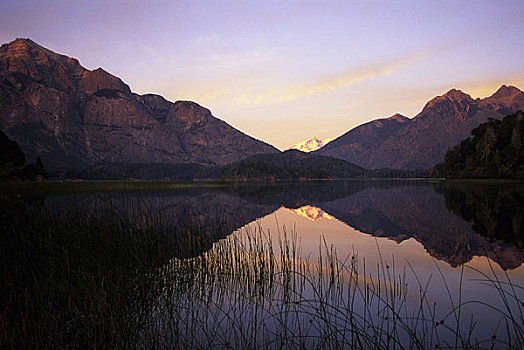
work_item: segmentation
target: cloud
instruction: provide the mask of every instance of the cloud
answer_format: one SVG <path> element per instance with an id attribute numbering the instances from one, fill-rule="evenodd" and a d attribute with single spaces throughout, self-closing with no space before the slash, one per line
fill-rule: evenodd
<path id="1" fill-rule="evenodd" d="M 267 77 L 260 78 L 266 81 L 260 85 L 255 81 L 257 77 L 241 77 L 232 81 L 214 83 L 212 89 L 209 85 L 204 89 L 186 93 L 191 97 L 208 104 L 219 103 L 226 103 L 238 107 L 248 107 L 283 103 L 312 95 L 346 89 L 358 83 L 384 76 L 388 76 L 401 69 L 423 59 L 429 55 L 430 51 L 425 51 L 415 55 L 391 61 L 378 63 L 343 71 L 329 77 L 322 78 L 308 84 L 280 86 L 277 76 L 272 83 L 268 83 Z M 268 57 L 254 55 L 250 57 L 245 57 L 244 60 L 248 62 L 267 61 Z M 238 63 L 240 59 L 234 59 L 230 57 L 224 60 L 227 64 Z"/>
<path id="2" fill-rule="evenodd" d="M 287 94 L 281 95 L 277 98 L 277 102 L 287 101 L 314 94 L 348 88 L 357 83 L 383 76 L 387 76 L 411 64 L 424 58 L 429 55 L 429 52 L 424 52 L 414 56 L 394 61 L 376 64 L 340 73 L 335 76 L 304 87 L 290 90 Z"/>

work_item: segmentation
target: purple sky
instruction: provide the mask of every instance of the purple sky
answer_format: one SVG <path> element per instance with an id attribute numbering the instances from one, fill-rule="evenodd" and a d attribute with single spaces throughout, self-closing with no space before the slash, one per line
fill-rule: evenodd
<path id="1" fill-rule="evenodd" d="M 171 100 L 192 100 L 210 109 L 213 114 L 250 135 L 282 148 L 314 135 L 325 138 L 338 136 L 361 123 L 398 112 L 410 117 L 415 116 L 428 100 L 453 88 L 458 88 L 476 97 L 490 96 L 502 83 L 524 88 L 524 1 L 447 1 L 372 1 L 269 0 L 205 1 L 94 1 L 45 1 L 1 0 L 0 5 L 0 43 L 7 43 L 18 37 L 28 37 L 51 50 L 77 58 L 88 70 L 100 67 L 120 77 L 137 93 L 157 93 Z"/>

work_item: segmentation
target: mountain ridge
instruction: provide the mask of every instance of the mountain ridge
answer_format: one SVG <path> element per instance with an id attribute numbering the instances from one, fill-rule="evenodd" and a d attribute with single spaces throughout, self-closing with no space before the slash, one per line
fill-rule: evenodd
<path id="1" fill-rule="evenodd" d="M 212 115 L 211 111 L 192 101 L 181 101 L 171 102 L 159 95 L 152 94 L 140 95 L 133 93 L 130 87 L 119 78 L 100 68 L 91 71 L 81 66 L 78 60 L 49 50 L 28 39 L 17 39 L 0 47 L 0 129 L 17 142 L 30 160 L 40 156 L 53 175 L 60 175 L 69 170 L 87 168 L 104 163 L 124 163 L 165 164 L 191 163 L 207 165 L 225 164 L 241 160 L 251 155 L 278 151 L 275 147 L 247 135 Z"/>
<path id="2" fill-rule="evenodd" d="M 515 87 L 503 85 L 491 96 L 481 99 L 474 99 L 468 94 L 454 88 L 442 95 L 437 96 L 426 103 L 421 112 L 412 118 L 400 118 L 401 124 L 396 114 L 388 118 L 376 119 L 358 126 L 346 132 L 315 153 L 339 158 L 369 169 L 385 168 L 400 169 L 414 169 L 429 168 L 443 161 L 445 153 L 449 148 L 468 137 L 473 129 L 490 118 L 501 119 L 506 115 L 524 109 L 524 92 Z"/>
<path id="3" fill-rule="evenodd" d="M 280 152 L 275 147 L 247 135 L 212 115 L 210 110 L 192 101 L 179 101 L 171 102 L 156 94 L 137 94 L 122 80 L 100 68 L 89 70 L 80 65 L 78 60 L 52 51 L 28 39 L 17 39 L 0 47 L 0 129 L 19 144 L 30 162 L 40 156 L 53 175 L 63 176 L 69 170 L 90 169 L 99 165 L 148 164 L 192 164 L 203 166 L 231 164 L 257 154 Z M 304 147 L 315 154 L 335 157 L 368 169 L 412 169 L 429 168 L 442 161 L 448 148 L 468 137 L 473 129 L 490 118 L 500 119 L 519 110 L 524 110 L 524 92 L 513 86 L 502 85 L 494 94 L 482 99 L 474 99 L 468 94 L 455 88 L 428 101 L 415 117 L 408 118 L 398 113 L 386 118 L 376 119 L 358 126 L 320 147 L 321 139 L 313 137 L 294 146 Z M 307 146 L 308 140 L 313 140 L 316 145 Z"/>

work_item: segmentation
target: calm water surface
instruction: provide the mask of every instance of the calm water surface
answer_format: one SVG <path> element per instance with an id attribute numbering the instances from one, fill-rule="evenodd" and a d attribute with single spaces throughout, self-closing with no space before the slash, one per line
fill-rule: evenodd
<path id="1" fill-rule="evenodd" d="M 273 185 L 247 184 L 215 189 L 193 188 L 169 191 L 148 191 L 104 192 L 71 194 L 49 193 L 40 199 L 39 205 L 58 211 L 73 207 L 112 207 L 133 212 L 139 215 L 166 214 L 174 219 L 198 222 L 201 230 L 198 234 L 211 236 L 217 240 L 246 229 L 253 229 L 258 226 L 273 233 L 275 237 L 284 230 L 296 233 L 303 253 L 315 257 L 322 238 L 336 247 L 339 256 L 357 253 L 361 258 L 365 258 L 370 266 L 375 265 L 379 256 L 399 262 L 408 261 L 421 272 L 434 273 L 437 265 L 447 276 L 459 275 L 463 264 L 486 271 L 492 269 L 509 274 L 517 280 L 523 277 L 524 249 L 524 183 L 492 182 L 487 183 L 406 181 L 328 181 Z"/>
<path id="2" fill-rule="evenodd" d="M 411 300 L 414 304 L 420 302 L 419 286 L 427 287 L 428 302 L 438 304 L 443 318 L 459 303 L 473 302 L 462 310 L 463 326 L 468 327 L 471 316 L 476 320 L 475 328 L 478 333 L 492 332 L 499 319 L 490 307 L 503 308 L 503 303 L 496 289 L 487 280 L 486 276 L 492 279 L 509 279 L 518 286 L 524 286 L 524 253 L 522 249 L 524 236 L 524 193 L 521 185 L 511 184 L 471 184 L 459 183 L 451 184 L 416 182 L 375 182 L 371 183 L 328 185 L 330 196 L 319 195 L 306 198 L 290 199 L 270 214 L 251 222 L 239 231 L 261 227 L 273 233 L 295 232 L 302 252 L 314 261 L 318 259 L 319 245 L 326 243 L 336 248 L 339 259 L 356 255 L 361 263 L 365 263 L 370 276 L 376 276 L 384 265 L 394 268 L 397 275 L 406 273 L 406 281 L 412 293 Z M 517 289 L 521 301 L 524 297 L 524 290 Z"/>
<path id="3" fill-rule="evenodd" d="M 313 262 L 317 261 L 320 245 L 334 246 L 340 260 L 356 258 L 370 276 L 376 276 L 381 266 L 404 278 L 411 293 L 408 299 L 415 304 L 420 301 L 420 289 L 426 290 L 428 301 L 439 305 L 443 319 L 458 302 L 474 301 L 463 309 L 464 326 L 468 327 L 471 315 L 476 319 L 475 332 L 492 332 L 498 321 L 490 307 L 502 308 L 502 300 L 493 285 L 487 282 L 486 275 L 493 279 L 509 277 L 520 300 L 524 300 L 524 292 L 519 286 L 524 286 L 524 184 L 511 182 L 489 182 L 485 183 L 405 181 L 331 181 L 264 185 L 246 184 L 212 190 L 201 188 L 154 192 L 141 191 L 84 193 L 75 195 L 51 193 L 41 199 L 39 205 L 59 211 L 72 206 L 85 207 L 109 206 L 116 209 L 129 210 L 139 217 L 160 213 L 178 221 L 176 225 L 185 225 L 184 220 L 199 228 L 198 234 L 208 239 L 209 243 L 201 248 L 205 251 L 214 243 L 229 236 L 260 229 L 276 241 L 285 233 L 290 237 L 295 237 L 303 258 Z M 194 256 L 204 252 L 198 251 L 188 254 Z"/>

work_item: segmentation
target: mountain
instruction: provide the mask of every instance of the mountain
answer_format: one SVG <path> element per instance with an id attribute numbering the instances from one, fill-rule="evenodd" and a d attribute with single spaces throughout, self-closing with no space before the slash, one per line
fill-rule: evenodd
<path id="1" fill-rule="evenodd" d="M 308 153 L 310 152 L 315 151 L 321 148 L 334 139 L 330 138 L 324 139 L 321 139 L 315 136 L 309 138 L 304 141 L 297 143 L 287 148 L 286 150 L 293 149 Z"/>
<path id="2" fill-rule="evenodd" d="M 246 181 L 262 181 L 285 180 L 312 179 L 324 179 L 361 177 L 367 174 L 367 170 L 343 160 L 331 157 L 312 154 L 296 150 L 288 150 L 281 153 L 271 153 L 252 156 L 240 162 L 229 165 L 222 168 L 220 174 L 220 178 L 225 180 Z"/>
<path id="3" fill-rule="evenodd" d="M 332 141 L 323 148 L 315 153 L 323 155 L 331 156 L 349 161 L 353 158 L 355 163 L 365 163 L 361 155 L 366 153 L 366 150 L 370 150 L 378 143 L 386 139 L 404 126 L 409 119 L 399 114 L 396 114 L 388 118 L 378 119 L 361 125 L 348 132 Z"/>
<path id="4" fill-rule="evenodd" d="M 354 128 L 331 142 L 315 153 L 322 155 L 327 155 L 343 159 L 369 169 L 378 168 L 403 168 L 408 169 L 429 168 L 443 161 L 446 151 L 451 147 L 469 136 L 473 129 L 490 118 L 501 119 L 506 115 L 524 109 L 524 92 L 515 87 L 503 85 L 493 96 L 482 99 L 474 99 L 469 95 L 459 90 L 452 89 L 445 94 L 429 101 L 418 115 L 411 119 L 405 117 L 398 114 L 386 119 L 378 119 Z"/>
<path id="5" fill-rule="evenodd" d="M 102 164 L 185 164 L 190 163 L 207 165 L 232 163 L 258 153 L 279 152 L 276 148 L 244 134 L 221 120 L 214 117 L 209 110 L 193 102 L 185 101 L 169 102 L 160 96 L 151 94 L 141 95 L 135 94 L 123 81 L 100 68 L 91 71 L 81 66 L 78 60 L 52 52 L 28 39 L 18 39 L 0 47 L 0 129 L 11 139 L 17 142 L 30 162 L 40 155 L 52 175 L 59 175 L 75 169 L 89 169 Z"/>

